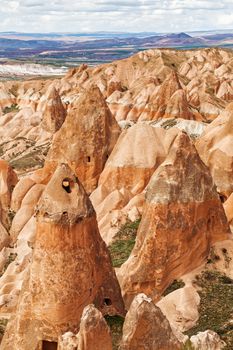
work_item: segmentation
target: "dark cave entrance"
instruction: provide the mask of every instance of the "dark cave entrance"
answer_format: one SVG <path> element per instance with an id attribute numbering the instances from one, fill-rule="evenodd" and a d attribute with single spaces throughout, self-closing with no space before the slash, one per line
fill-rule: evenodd
<path id="1" fill-rule="evenodd" d="M 57 350 L 58 348 L 58 344 L 57 342 L 43 341 L 42 342 L 42 350 Z"/>
<path id="2" fill-rule="evenodd" d="M 68 193 L 70 194 L 72 191 L 72 187 L 73 189 L 74 184 L 73 180 L 69 179 L 70 178 L 65 178 L 64 180 L 63 178 L 62 185 L 63 189 Z"/>

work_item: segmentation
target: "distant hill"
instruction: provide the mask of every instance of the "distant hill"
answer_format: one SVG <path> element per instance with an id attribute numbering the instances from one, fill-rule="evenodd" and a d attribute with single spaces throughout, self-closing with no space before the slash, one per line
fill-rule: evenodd
<path id="1" fill-rule="evenodd" d="M 93 65 L 103 62 L 108 62 L 119 59 L 125 58 L 139 51 L 149 48 L 168 48 L 187 49 L 218 46 L 231 48 L 233 45 L 233 33 L 229 32 L 224 33 L 210 32 L 205 32 L 188 34 L 184 32 L 178 33 L 110 33 L 106 32 L 90 33 L 27 33 L 5 32 L 0 34 L 0 60 L 15 60 L 31 61 L 36 63 L 40 63 L 72 66 L 84 62 Z"/>

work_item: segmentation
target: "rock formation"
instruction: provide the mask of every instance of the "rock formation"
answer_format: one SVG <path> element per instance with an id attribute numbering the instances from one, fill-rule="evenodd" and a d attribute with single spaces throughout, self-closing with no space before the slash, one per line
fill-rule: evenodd
<path id="1" fill-rule="evenodd" d="M 97 87 L 91 87 L 80 96 L 75 102 L 72 109 L 68 114 L 65 122 L 60 130 L 55 136 L 47 159 L 47 163 L 53 163 L 64 162 L 68 163 L 73 170 L 78 176 L 84 185 L 87 192 L 91 192 L 95 189 L 100 174 L 116 142 L 120 132 L 120 129 L 108 108 L 100 91 Z"/>
<path id="2" fill-rule="evenodd" d="M 60 97 L 57 90 L 52 86 L 51 86 L 44 98 L 46 102 L 45 102 L 41 112 L 42 114 L 42 128 L 49 132 L 54 133 L 60 129 L 65 120 L 66 116 L 66 111 L 63 105 Z"/>
<path id="3" fill-rule="evenodd" d="M 108 244 L 119 227 L 112 224 L 116 220 L 122 225 L 122 218 L 126 218 L 131 209 L 136 208 L 141 215 L 144 200 L 144 196 L 142 193 L 149 181 L 155 169 L 163 162 L 174 139 L 179 131 L 175 129 L 167 131 L 163 129 L 154 127 L 144 124 L 137 124 L 123 131 L 118 140 L 107 162 L 98 182 L 98 188 L 91 194 L 91 199 L 96 211 L 101 235 Z"/>
<path id="4" fill-rule="evenodd" d="M 226 344 L 224 341 L 222 341 L 219 335 L 213 331 L 209 330 L 207 330 L 203 332 L 199 332 L 197 335 L 193 336 L 190 338 L 192 346 L 193 346 L 194 350 L 220 350 L 225 348 Z"/>
<path id="5" fill-rule="evenodd" d="M 128 308 L 137 293 L 143 292 L 153 300 L 168 320 L 176 337 L 182 342 L 188 337 L 182 334 L 197 321 L 200 298 L 194 284 L 184 282 L 186 286 L 162 298 L 163 290 L 184 273 L 198 273 L 208 254 L 215 257 L 208 266 L 233 279 L 233 241 L 229 232 L 229 224 L 233 230 L 233 148 L 232 125 L 233 75 L 232 70 L 233 54 L 231 50 L 210 48 L 197 50 L 150 49 L 125 59 L 93 67 L 84 64 L 71 70 L 62 78 L 48 78 L 26 81 L 6 81 L 0 83 L 0 157 L 5 160 L 0 161 L 0 314 L 12 314 L 2 345 L 3 350 L 37 350 L 67 346 L 69 350 L 77 348 L 111 347 L 108 329 L 100 313 L 124 313 L 120 289 L 110 262 L 108 251 L 102 239 L 108 244 L 116 237 L 124 235 L 124 244 L 134 244 L 134 236 L 130 243 L 122 225 L 141 220 L 135 246 L 130 257 L 117 272 Z M 156 307 L 142 298 L 142 309 L 130 310 L 130 315 L 135 315 L 135 325 L 125 324 L 123 347 L 145 347 L 140 334 L 149 329 L 148 346 L 155 340 L 159 344 L 158 332 L 169 335 L 163 341 L 171 339 L 166 323 Z M 165 326 L 166 332 L 154 320 L 155 333 L 139 316 L 146 315 L 148 304 L 152 313 Z M 202 347 L 215 346 L 219 341 L 208 333 L 196 342 Z M 197 147 L 199 155 L 187 136 L 178 130 L 185 130 Z M 85 306 L 93 303 L 99 311 L 90 306 L 83 312 Z M 116 246 L 122 242 L 115 239 Z M 224 203 L 225 215 L 220 200 Z M 90 194 L 91 205 L 86 193 Z"/>
<path id="6" fill-rule="evenodd" d="M 57 343 L 60 336 L 68 331 L 76 333 L 79 328 L 79 324 L 83 309 L 87 305 L 94 302 L 96 306 L 104 314 L 124 314 L 124 308 L 118 283 L 110 261 L 110 257 L 107 249 L 99 234 L 94 210 L 88 197 L 83 187 L 67 165 L 60 164 L 48 184 L 39 202 L 36 214 L 37 218 L 37 226 L 36 241 L 29 274 L 24 283 L 15 316 L 10 321 L 0 349 L 23 350 L 36 349 L 41 345 L 43 350 L 48 342 Z"/>
<path id="7" fill-rule="evenodd" d="M 153 300 L 157 300 L 167 286 L 176 278 L 200 265 L 208 255 L 210 247 L 216 241 L 226 239 L 230 231 L 224 211 L 213 181 L 208 169 L 200 159 L 188 136 L 184 133 L 179 133 L 166 159 L 155 172 L 151 179 L 146 192 L 146 201 L 141 223 L 139 227 L 135 246 L 129 258 L 122 266 L 119 271 L 120 283 L 127 307 L 129 306 L 134 296 L 141 291 L 148 294 Z"/>
<path id="8" fill-rule="evenodd" d="M 180 288 L 172 292 L 165 296 L 156 304 L 169 321 L 171 328 L 181 333 L 186 331 L 190 329 L 195 326 L 199 318 L 199 314 L 198 310 L 200 303 L 200 297 L 198 293 L 192 285 L 190 285 Z"/>
<path id="9" fill-rule="evenodd" d="M 9 220 L 8 213 L 10 206 L 12 192 L 15 186 L 18 181 L 18 178 L 16 174 L 7 162 L 3 160 L 0 160 L 0 220 L 4 226 L 4 227 L 8 228 L 10 223 Z"/>
<path id="10" fill-rule="evenodd" d="M 150 298 L 143 294 L 139 294 L 134 299 L 126 316 L 123 328 L 123 332 L 122 343 L 119 350 L 136 350 L 140 349 L 151 350 L 177 350 L 182 348 L 181 345 L 172 332 L 169 322 L 157 306 L 153 302 Z"/>
<path id="11" fill-rule="evenodd" d="M 80 324 L 80 332 L 76 335 L 71 332 L 68 332 L 63 335 L 59 341 L 58 350 L 73 350 L 77 349 L 82 350 L 112 350 L 112 341 L 111 337 L 110 330 L 101 312 L 96 309 L 93 305 L 89 305 L 84 308 Z"/>
<path id="12" fill-rule="evenodd" d="M 217 186 L 219 193 L 227 198 L 233 191 L 233 104 L 230 104 L 223 113 L 206 128 L 203 134 L 197 142 L 196 146 L 200 156 L 204 163 L 209 167 L 215 183 Z"/>
<path id="13" fill-rule="evenodd" d="M 228 222 L 230 226 L 232 231 L 233 231 L 233 193 L 232 193 L 229 198 L 228 198 L 224 204 L 224 208 L 228 221 Z"/>

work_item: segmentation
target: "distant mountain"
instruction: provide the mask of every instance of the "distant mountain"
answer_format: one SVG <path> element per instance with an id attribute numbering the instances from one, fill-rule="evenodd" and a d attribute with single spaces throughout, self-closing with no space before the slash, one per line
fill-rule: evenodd
<path id="1" fill-rule="evenodd" d="M 92 33 L 28 33 L 6 32 L 0 34 L 0 60 L 14 59 L 49 64 L 54 63 L 61 65 L 73 66 L 83 62 L 94 65 L 101 62 L 108 62 L 119 59 L 125 58 L 139 51 L 149 48 L 168 48 L 187 49 L 218 46 L 225 47 L 233 47 L 233 33 L 229 32 L 223 33 L 211 32 L 199 33 L 205 35 L 192 35 L 184 32 L 178 33 L 110 33 L 106 32 Z"/>

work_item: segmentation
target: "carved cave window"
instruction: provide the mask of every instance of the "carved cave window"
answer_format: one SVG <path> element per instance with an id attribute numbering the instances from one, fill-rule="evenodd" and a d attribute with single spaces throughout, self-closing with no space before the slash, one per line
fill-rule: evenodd
<path id="1" fill-rule="evenodd" d="M 228 198 L 224 195 L 220 194 L 219 196 L 222 203 L 224 203 L 227 199 Z"/>
<path id="2" fill-rule="evenodd" d="M 57 350 L 58 348 L 58 343 L 56 342 L 42 341 L 42 350 Z"/>
<path id="3" fill-rule="evenodd" d="M 69 179 L 70 178 L 65 178 L 64 180 L 63 178 L 62 185 L 63 188 L 67 193 L 71 193 L 72 191 L 72 187 L 73 189 L 74 184 L 73 180 Z"/>
<path id="4" fill-rule="evenodd" d="M 104 301 L 104 305 L 107 306 L 111 306 L 112 304 L 112 302 L 110 298 L 105 298 Z"/>

